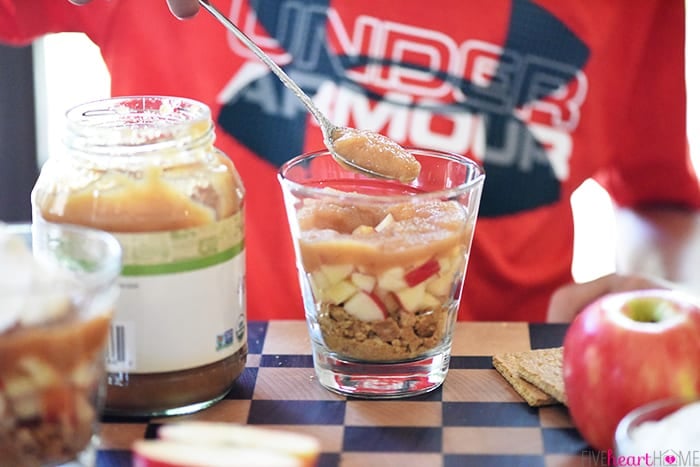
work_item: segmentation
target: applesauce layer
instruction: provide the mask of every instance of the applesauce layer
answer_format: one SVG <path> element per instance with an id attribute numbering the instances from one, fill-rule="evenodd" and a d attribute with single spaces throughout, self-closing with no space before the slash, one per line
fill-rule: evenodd
<path id="1" fill-rule="evenodd" d="M 168 169 L 153 167 L 146 168 L 142 178 L 138 179 L 117 172 L 101 175 L 95 183 L 86 182 L 85 186 L 74 190 L 67 194 L 59 187 L 52 191 L 47 191 L 37 202 L 43 218 L 50 222 L 84 225 L 112 232 L 146 232 L 176 230 L 200 226 L 231 216 L 239 210 L 240 196 L 237 189 L 237 181 L 233 179 L 229 169 L 231 162 L 221 156 L 221 170 L 215 171 L 209 179 L 201 180 L 200 187 L 196 178 L 191 176 L 202 168 L 195 164 L 183 167 Z M 182 189 L 181 184 L 189 185 Z"/>
<path id="2" fill-rule="evenodd" d="M 329 202 L 312 203 L 302 207 L 298 214 L 301 233 L 299 239 L 302 261 L 307 272 L 317 269 L 322 265 L 353 264 L 366 273 L 375 274 L 392 267 L 398 266 L 407 268 L 421 264 L 431 258 L 449 255 L 456 246 L 466 249 L 473 226 L 469 223 L 465 209 L 458 202 L 435 200 L 417 203 L 406 202 L 388 206 L 340 205 Z"/>
<path id="3" fill-rule="evenodd" d="M 392 179 L 407 183 L 417 178 L 421 170 L 421 166 L 414 156 L 397 143 L 383 135 L 369 131 L 350 128 L 335 128 L 332 145 L 335 152 L 355 166 Z"/>
<path id="4" fill-rule="evenodd" d="M 88 319 L 80 319 L 72 312 L 69 317 L 56 323 L 49 323 L 39 326 L 25 327 L 18 327 L 2 335 L 0 342 L 0 374 L 5 376 L 17 370 L 19 365 L 28 360 L 40 361 L 49 366 L 59 374 L 67 374 L 80 364 L 92 360 L 100 354 L 106 342 L 112 313 L 108 313 Z"/>

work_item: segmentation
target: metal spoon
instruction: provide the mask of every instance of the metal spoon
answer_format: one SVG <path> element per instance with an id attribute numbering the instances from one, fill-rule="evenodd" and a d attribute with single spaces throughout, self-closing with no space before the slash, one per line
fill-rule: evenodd
<path id="1" fill-rule="evenodd" d="M 318 123 L 321 129 L 325 145 L 336 162 L 350 169 L 373 177 L 394 179 L 399 177 L 392 174 L 378 172 L 355 162 L 344 155 L 340 154 L 335 150 L 334 143 L 339 137 L 350 132 L 361 134 L 358 130 L 351 129 L 334 125 L 320 110 L 311 99 L 278 65 L 232 22 L 213 5 L 207 0 L 198 0 L 201 6 L 211 14 L 232 33 L 277 75 L 284 85 L 292 91 L 302 102 Z"/>

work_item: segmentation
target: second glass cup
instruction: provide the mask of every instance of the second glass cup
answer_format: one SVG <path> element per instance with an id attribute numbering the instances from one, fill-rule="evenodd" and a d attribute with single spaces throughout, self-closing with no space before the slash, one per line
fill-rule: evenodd
<path id="1" fill-rule="evenodd" d="M 69 225 L 32 226 L 28 224 L 0 226 L 0 466 L 56 466 L 67 462 L 66 467 L 93 466 L 97 455 L 99 419 L 104 405 L 105 377 L 104 354 L 114 307 L 119 291 L 117 280 L 121 268 L 122 250 L 117 240 L 106 232 Z"/>
<path id="2" fill-rule="evenodd" d="M 412 149 L 412 153 L 421 165 L 421 174 L 410 184 L 371 178 L 344 169 L 325 151 L 301 155 L 283 164 L 279 173 L 295 250 L 307 322 L 312 342 L 315 370 L 321 384 L 337 393 L 370 398 L 399 398 L 424 393 L 439 387 L 447 375 L 454 328 L 485 176 L 482 167 L 466 157 L 446 152 Z"/>

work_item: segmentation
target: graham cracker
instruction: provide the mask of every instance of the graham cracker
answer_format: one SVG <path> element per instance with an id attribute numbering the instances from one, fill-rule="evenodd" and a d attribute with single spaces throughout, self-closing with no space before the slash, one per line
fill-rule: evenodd
<path id="1" fill-rule="evenodd" d="M 527 352 L 519 361 L 519 376 L 553 397 L 562 404 L 566 405 L 567 401 L 564 387 L 563 372 L 563 347 L 555 347 L 557 348 L 540 349 Z"/>
<path id="2" fill-rule="evenodd" d="M 532 407 L 537 407 L 557 404 L 558 400 L 546 393 L 524 379 L 520 375 L 520 361 L 527 352 L 518 352 L 516 353 L 507 353 L 493 356 L 492 361 L 493 366 L 525 401 Z"/>

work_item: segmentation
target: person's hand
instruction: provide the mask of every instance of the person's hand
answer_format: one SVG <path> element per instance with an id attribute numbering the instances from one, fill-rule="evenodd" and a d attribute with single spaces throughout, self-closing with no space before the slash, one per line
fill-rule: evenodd
<path id="1" fill-rule="evenodd" d="M 172 14 L 180 19 L 186 19 L 195 16 L 199 10 L 199 4 L 197 0 L 167 0 L 167 3 Z M 93 0 L 68 0 L 72 3 L 78 5 L 83 5 Z"/>
<path id="2" fill-rule="evenodd" d="M 670 284 L 657 279 L 639 276 L 628 276 L 616 274 L 610 274 L 589 282 L 568 284 L 559 288 L 552 294 L 547 313 L 547 322 L 569 322 L 587 305 L 603 295 L 610 293 L 653 288 L 671 288 Z"/>

